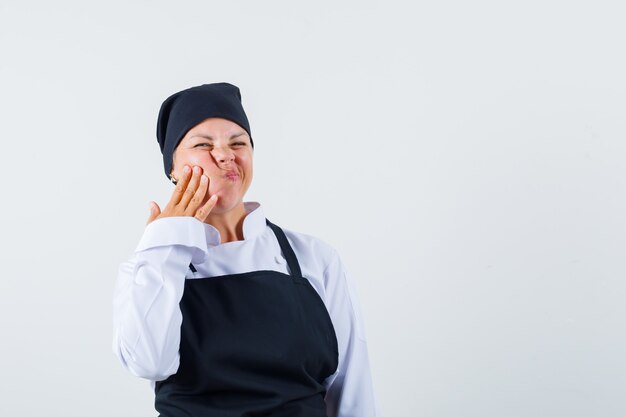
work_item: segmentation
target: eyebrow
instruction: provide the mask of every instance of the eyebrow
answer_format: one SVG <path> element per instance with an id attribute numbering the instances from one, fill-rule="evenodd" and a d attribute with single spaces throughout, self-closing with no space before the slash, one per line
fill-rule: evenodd
<path id="1" fill-rule="evenodd" d="M 191 139 L 195 137 L 199 137 L 204 138 L 210 140 L 214 140 L 211 136 L 202 134 L 196 134 L 189 137 L 189 139 Z M 229 140 L 231 140 L 238 137 L 246 134 L 246 132 L 241 132 L 231 135 L 231 136 Z"/>

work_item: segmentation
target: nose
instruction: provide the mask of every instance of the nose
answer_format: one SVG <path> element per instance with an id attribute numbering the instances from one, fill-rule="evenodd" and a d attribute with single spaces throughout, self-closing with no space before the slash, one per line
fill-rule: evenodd
<path id="1" fill-rule="evenodd" d="M 225 164 L 230 162 L 234 160 L 235 156 L 233 151 L 228 147 L 214 147 L 213 152 L 213 156 L 217 163 L 221 164 Z"/>

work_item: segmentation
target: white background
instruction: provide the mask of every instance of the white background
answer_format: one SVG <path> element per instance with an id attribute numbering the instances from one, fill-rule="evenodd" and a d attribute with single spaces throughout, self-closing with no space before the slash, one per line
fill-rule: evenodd
<path id="1" fill-rule="evenodd" d="M 159 105 L 169 94 L 194 85 L 225 80 L 240 86 L 255 142 L 255 178 L 246 199 L 262 202 L 267 217 L 281 226 L 320 237 L 337 248 L 357 283 L 365 320 L 375 386 L 385 417 L 626 416 L 626 292 L 624 252 L 626 241 L 626 28 L 623 1 L 355 1 L 89 2 L 0 0 L 0 121 L 3 189 L 1 208 L 2 270 L 0 282 L 0 416 L 155 416 L 149 384 L 124 371 L 111 351 L 111 300 L 118 264 L 131 255 L 147 221 L 150 199 L 165 205 L 172 188 L 164 173 L 155 134 Z"/>

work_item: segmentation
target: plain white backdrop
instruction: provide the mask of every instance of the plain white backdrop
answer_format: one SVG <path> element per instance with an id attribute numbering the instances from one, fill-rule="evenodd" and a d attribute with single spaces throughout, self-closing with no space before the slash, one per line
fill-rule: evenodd
<path id="1" fill-rule="evenodd" d="M 282 226 L 320 237 L 338 249 L 357 284 L 364 315 L 376 391 L 386 417 L 626 416 L 626 264 L 626 76 L 624 3 L 604 1 L 338 1 L 108 2 L 0 0 L 0 115 L 3 189 L 1 208 L 2 272 L 0 282 L 0 416 L 156 416 L 149 383 L 125 373 L 111 351 L 111 297 L 119 263 L 131 255 L 147 221 L 150 199 L 164 206 L 173 188 L 165 176 L 155 134 L 159 105 L 172 92 L 203 83 L 227 81 L 240 86 L 255 142 L 255 176 L 246 200 L 261 201 L 268 218 Z"/>

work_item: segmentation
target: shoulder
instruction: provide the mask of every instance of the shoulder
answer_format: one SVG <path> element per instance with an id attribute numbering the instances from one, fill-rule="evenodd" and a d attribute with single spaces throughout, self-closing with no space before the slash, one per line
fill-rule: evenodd
<path id="1" fill-rule="evenodd" d="M 288 228 L 282 228 L 297 257 L 301 267 L 303 276 L 309 279 L 318 290 L 322 288 L 328 289 L 329 281 L 333 281 L 338 279 L 338 272 L 343 267 L 337 250 L 325 240 L 313 235 L 292 230 Z"/>
<path id="2" fill-rule="evenodd" d="M 285 233 L 296 254 L 303 253 L 309 253 L 314 255 L 329 262 L 335 259 L 338 255 L 336 249 L 326 241 L 316 236 L 309 234 L 300 232 L 287 228 L 282 228 Z"/>
<path id="3" fill-rule="evenodd" d="M 300 263 L 304 277 L 308 279 L 324 301 L 336 329 L 343 334 L 355 325 L 354 335 L 365 342 L 366 339 L 362 321 L 360 317 L 360 305 L 355 283 L 337 250 L 327 242 L 315 236 L 287 229 L 283 229 L 287 238 L 292 245 Z"/>

